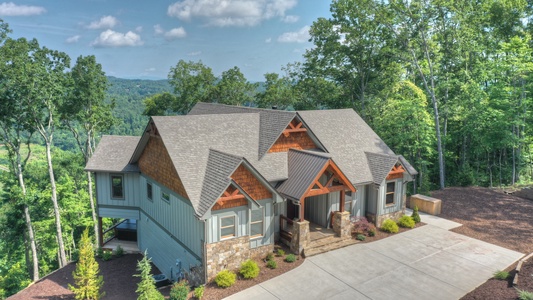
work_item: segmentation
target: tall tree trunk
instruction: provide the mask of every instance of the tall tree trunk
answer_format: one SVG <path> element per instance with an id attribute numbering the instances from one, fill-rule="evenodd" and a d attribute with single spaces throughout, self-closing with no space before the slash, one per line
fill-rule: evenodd
<path id="1" fill-rule="evenodd" d="M 92 177 L 90 172 L 87 172 L 88 184 L 88 189 L 92 214 L 93 221 L 94 225 L 95 237 L 95 245 L 98 245 L 99 239 L 99 231 L 97 218 L 96 211 L 96 207 L 93 195 L 92 182 Z"/>
<path id="2" fill-rule="evenodd" d="M 58 202 L 57 197 L 57 191 L 54 174 L 52 162 L 51 151 L 51 143 L 49 139 L 46 139 L 46 151 L 48 167 L 52 194 L 51 198 L 53 205 L 55 219 L 56 231 L 57 240 L 59 249 L 58 250 L 59 266 L 61 267 L 66 266 L 67 262 L 64 244 L 62 233 L 61 221 Z"/>
<path id="3" fill-rule="evenodd" d="M 32 223 L 28 206 L 24 198 L 23 212 L 24 210 L 24 218 L 28 235 L 29 242 L 31 251 L 32 261 L 32 280 L 36 281 L 40 278 L 39 273 L 39 263 L 37 253 L 35 238 Z M 21 154 L 17 153 L 17 168 L 16 172 L 18 181 L 22 191 L 23 196 L 25 197 L 27 193 L 24 181 L 21 161 L 20 155 Z"/>

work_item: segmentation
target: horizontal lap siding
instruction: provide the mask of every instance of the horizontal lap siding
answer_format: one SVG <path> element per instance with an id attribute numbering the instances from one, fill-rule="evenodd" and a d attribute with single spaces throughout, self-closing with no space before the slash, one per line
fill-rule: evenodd
<path id="1" fill-rule="evenodd" d="M 141 219 L 137 224 L 138 228 L 139 246 L 141 251 L 147 251 L 149 257 L 151 257 L 153 262 L 158 268 L 162 272 L 169 278 L 176 280 L 176 275 L 179 271 L 176 265 L 176 260 L 179 259 L 182 264 L 182 271 L 184 272 L 189 271 L 191 267 L 201 265 L 201 262 L 184 247 L 174 239 L 163 229 L 145 214 L 141 212 Z"/>
<path id="2" fill-rule="evenodd" d="M 197 219 L 193 208 L 189 201 L 183 198 L 148 178 L 141 176 L 140 184 L 141 196 L 142 199 L 140 205 L 141 209 L 163 227 L 171 234 L 199 257 L 202 257 L 202 242 L 204 239 L 204 226 L 203 222 Z M 152 183 L 152 191 L 153 199 L 148 201 L 146 189 L 147 181 Z M 170 200 L 168 203 L 160 197 L 162 190 L 170 194 Z"/>
<path id="3" fill-rule="evenodd" d="M 139 174 L 135 173 L 96 173 L 96 188 L 98 204 L 101 205 L 134 207 L 138 207 L 139 203 Z M 124 199 L 111 199 L 111 175 L 123 175 L 123 187 Z"/>

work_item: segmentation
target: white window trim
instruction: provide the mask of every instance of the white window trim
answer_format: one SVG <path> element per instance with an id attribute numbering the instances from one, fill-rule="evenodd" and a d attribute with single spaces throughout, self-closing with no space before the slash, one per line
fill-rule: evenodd
<path id="1" fill-rule="evenodd" d="M 396 205 L 396 199 L 397 187 L 398 185 L 396 180 L 392 180 L 394 181 L 387 181 L 385 185 L 384 196 L 384 201 L 385 207 L 390 207 Z M 389 183 L 393 183 L 394 185 L 394 192 L 390 193 L 387 192 L 387 186 Z M 391 203 L 387 203 L 387 196 L 388 194 L 392 194 L 393 196 L 393 202 Z"/>
<path id="2" fill-rule="evenodd" d="M 262 217 L 261 221 L 258 221 L 252 222 L 252 213 L 253 209 L 250 210 L 250 226 L 249 230 L 250 238 L 252 239 L 256 239 L 263 238 L 265 235 L 265 211 L 264 207 L 262 207 L 258 209 L 255 210 L 261 210 L 262 212 Z M 256 224 L 258 223 L 262 223 L 262 231 L 261 235 L 251 235 L 251 230 L 252 224 Z"/>
<path id="3" fill-rule="evenodd" d="M 226 240 L 230 239 L 235 238 L 237 237 L 236 222 L 237 224 L 236 216 L 234 215 L 226 215 L 228 216 L 223 216 L 219 217 L 219 240 Z M 233 225 L 231 226 L 227 226 L 223 227 L 222 224 L 222 219 L 226 219 L 224 218 L 233 218 Z M 222 229 L 225 228 L 231 228 L 229 227 L 233 227 L 233 235 L 222 236 Z"/>
<path id="4" fill-rule="evenodd" d="M 110 192 L 110 196 L 112 200 L 125 200 L 125 190 L 124 175 L 122 174 L 110 174 L 110 178 L 109 176 L 110 181 L 110 185 L 111 189 Z M 122 197 L 115 197 L 113 193 L 113 178 L 115 177 L 119 177 L 121 178 L 122 192 Z"/>

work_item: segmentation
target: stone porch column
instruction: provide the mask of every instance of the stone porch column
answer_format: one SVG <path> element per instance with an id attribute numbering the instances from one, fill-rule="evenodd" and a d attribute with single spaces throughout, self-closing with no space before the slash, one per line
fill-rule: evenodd
<path id="1" fill-rule="evenodd" d="M 292 252 L 296 253 L 300 255 L 304 249 L 309 245 L 310 239 L 309 222 L 305 220 L 300 222 L 294 222 L 292 229 L 292 236 L 290 248 Z"/>
<path id="2" fill-rule="evenodd" d="M 335 233 L 335 235 L 341 238 L 351 238 L 351 234 L 350 213 L 346 211 L 342 212 L 336 211 L 338 212 L 334 212 L 333 221 L 333 229 Z"/>

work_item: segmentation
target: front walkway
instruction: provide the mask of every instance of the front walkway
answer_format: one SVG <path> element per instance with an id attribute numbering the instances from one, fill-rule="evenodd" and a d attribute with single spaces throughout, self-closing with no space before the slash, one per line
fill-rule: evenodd
<path id="1" fill-rule="evenodd" d="M 358 244 L 308 258 L 300 267 L 282 275 L 226 298 L 231 300 L 250 299 L 258 300 L 269 299 L 445 299 L 458 299 L 490 278 L 496 270 L 503 270 L 523 256 L 523 254 L 455 233 L 448 230 L 461 224 L 421 213 L 422 220 L 427 225 L 368 244 Z"/>

